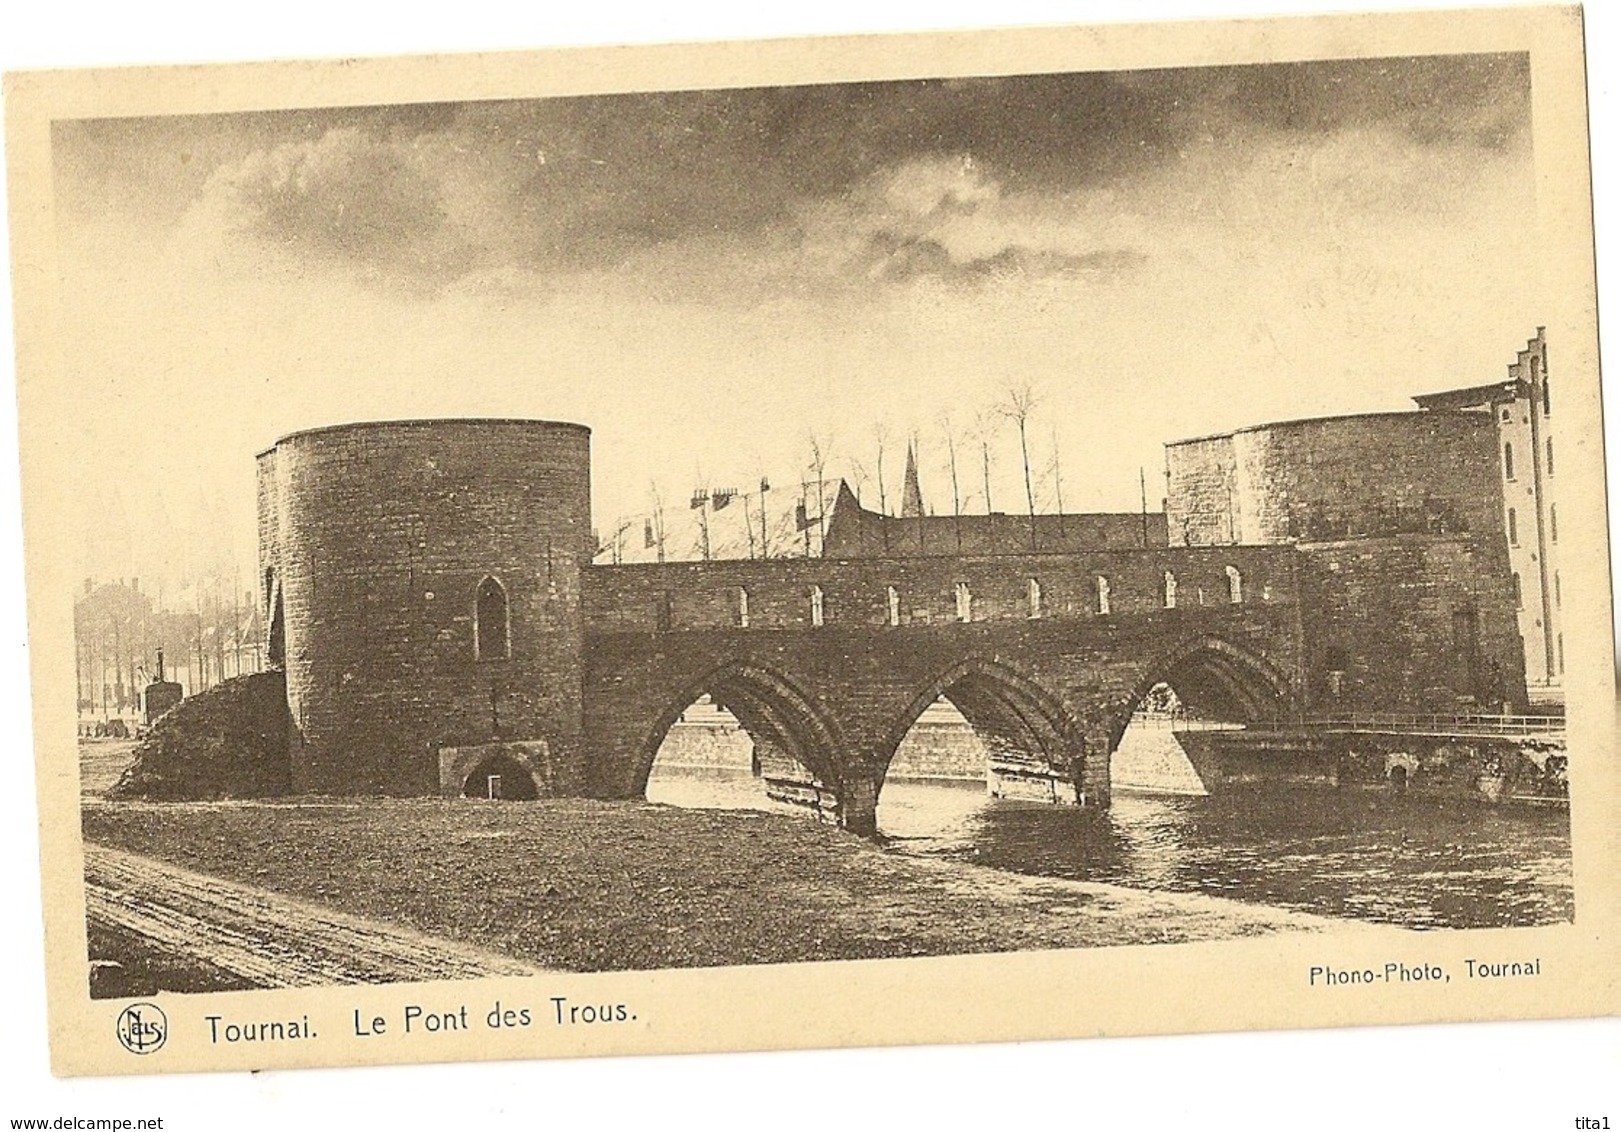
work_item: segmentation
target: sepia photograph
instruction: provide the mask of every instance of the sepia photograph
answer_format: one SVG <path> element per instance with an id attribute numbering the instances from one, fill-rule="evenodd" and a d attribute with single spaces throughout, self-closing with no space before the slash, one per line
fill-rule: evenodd
<path id="1" fill-rule="evenodd" d="M 1599 1014 L 1615 1011 L 1613 659 L 1580 12 L 1526 10 L 515 55 L 7 76 L 24 533 L 55 1068 L 71 1074 L 949 1041 Z M 1061 999 L 1134 974 L 1150 988 Z"/>

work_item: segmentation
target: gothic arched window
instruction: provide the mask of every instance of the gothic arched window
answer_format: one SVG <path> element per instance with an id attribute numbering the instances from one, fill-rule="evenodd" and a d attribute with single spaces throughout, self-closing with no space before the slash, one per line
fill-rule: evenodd
<path id="1" fill-rule="evenodd" d="M 507 594 L 500 582 L 493 577 L 486 577 L 478 586 L 476 598 L 474 648 L 477 661 L 510 658 L 510 615 Z"/>

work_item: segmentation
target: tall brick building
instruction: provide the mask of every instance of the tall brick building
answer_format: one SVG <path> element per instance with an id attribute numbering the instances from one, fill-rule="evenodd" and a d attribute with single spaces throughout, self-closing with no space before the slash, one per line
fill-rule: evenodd
<path id="1" fill-rule="evenodd" d="M 1545 329 L 1540 327 L 1509 367 L 1506 380 L 1414 397 L 1420 408 L 1436 413 L 1464 413 L 1493 422 L 1498 475 L 1492 477 L 1501 492 L 1486 492 L 1502 507 L 1502 531 L 1506 540 L 1519 612 L 1520 633 L 1526 647 L 1527 676 L 1533 699 L 1558 700 L 1564 671 L 1561 580 L 1558 567 L 1559 515 L 1556 490 L 1557 446 Z"/>

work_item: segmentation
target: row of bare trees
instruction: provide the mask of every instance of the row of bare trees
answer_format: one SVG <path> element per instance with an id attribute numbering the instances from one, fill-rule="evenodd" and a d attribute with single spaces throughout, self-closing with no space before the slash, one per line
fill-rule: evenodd
<path id="1" fill-rule="evenodd" d="M 1037 414 L 1043 398 L 1031 382 L 1010 385 L 995 401 L 982 407 L 963 420 L 949 408 L 936 415 L 929 435 L 915 428 L 903 432 L 907 445 L 922 450 L 927 436 L 932 434 L 946 454 L 942 470 L 951 487 L 952 515 L 995 512 L 993 479 L 999 445 L 1010 430 L 1016 439 L 1022 471 L 1026 514 L 1037 513 L 1038 491 L 1045 487 L 1055 511 L 1063 511 L 1057 424 L 1048 429 L 1049 449 L 1046 463 L 1038 467 L 1035 458 Z M 877 491 L 877 510 L 890 514 L 885 460 L 894 445 L 897 433 L 881 421 L 872 427 L 870 440 L 863 444 L 872 454 L 871 463 L 856 453 L 848 455 L 849 480 L 859 499 L 864 497 L 870 484 Z M 825 467 L 832 444 L 831 434 L 812 435 L 810 445 L 819 467 Z M 970 477 L 978 483 L 969 488 Z"/>
<path id="2" fill-rule="evenodd" d="M 180 682 L 188 696 L 230 677 L 259 670 L 264 664 L 263 625 L 253 593 L 239 592 L 230 580 L 194 583 L 180 601 L 166 601 L 142 589 L 138 580 L 122 580 L 101 583 L 87 582 L 74 604 L 75 654 L 79 713 L 107 717 L 137 714 L 142 689 L 158 677 L 157 654 L 164 651 L 166 678 Z"/>
<path id="3" fill-rule="evenodd" d="M 655 480 L 650 487 L 646 514 L 618 522 L 609 538 L 599 540 L 599 550 L 608 560 L 726 556 L 769 557 L 819 554 L 833 492 L 840 481 L 847 482 L 861 503 L 890 515 L 899 446 L 921 453 L 931 446 L 945 457 L 927 478 L 950 483 L 950 515 L 990 514 L 996 510 L 995 482 L 1000 448 L 1015 440 L 1022 476 L 1024 513 L 1030 516 L 1033 545 L 1037 509 L 1065 512 L 1058 423 L 1039 420 L 1044 400 L 1034 383 L 1012 383 L 991 402 L 965 416 L 949 407 L 935 416 L 928 430 L 898 429 L 887 422 L 875 422 L 861 439 L 849 444 L 830 429 L 811 429 L 806 436 L 796 494 L 790 489 L 771 496 L 765 470 L 760 471 L 760 491 L 715 491 L 707 482 L 696 487 L 689 503 L 670 503 L 674 496 Z M 718 551 L 710 538 L 712 517 L 725 505 L 742 507 L 747 542 Z M 697 537 L 674 535 L 679 509 L 697 512 Z"/>

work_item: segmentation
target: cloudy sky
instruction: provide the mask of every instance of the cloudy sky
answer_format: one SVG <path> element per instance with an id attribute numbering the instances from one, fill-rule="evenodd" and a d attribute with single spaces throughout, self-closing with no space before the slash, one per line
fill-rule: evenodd
<path id="1" fill-rule="evenodd" d="M 1026 384 L 1035 391 L 1035 463 L 1046 469 L 1056 441 L 1066 509 L 1136 509 L 1141 465 L 1155 501 L 1164 441 L 1270 419 L 1406 407 L 1409 394 L 1496 378 L 1545 315 L 1536 265 L 1528 68 L 1524 56 L 1445 57 L 58 123 L 53 138 L 69 376 L 85 394 L 71 436 L 87 453 L 80 492 L 87 524 L 107 510 L 110 484 L 138 527 L 148 524 L 156 486 L 167 510 L 252 563 L 252 455 L 290 429 L 360 419 L 481 414 L 575 420 L 593 427 L 597 525 L 646 510 L 651 482 L 676 499 L 700 485 L 792 484 L 808 464 L 808 434 L 830 437 L 835 467 L 864 478 L 871 502 L 881 433 L 889 499 L 899 496 L 900 445 L 917 436 L 928 502 L 950 511 L 944 422 L 968 445 L 975 417 Z M 1016 438 L 1005 426 L 995 440 L 994 506 L 1022 510 Z M 126 569 L 91 547 L 85 569 L 104 574 Z"/>

